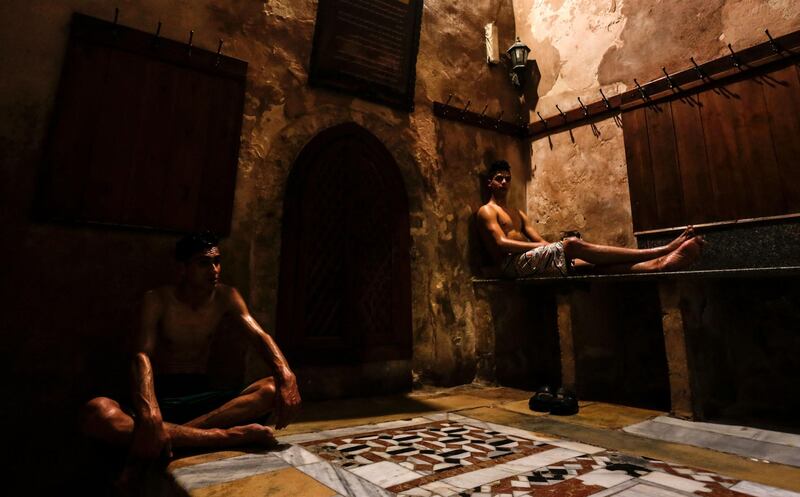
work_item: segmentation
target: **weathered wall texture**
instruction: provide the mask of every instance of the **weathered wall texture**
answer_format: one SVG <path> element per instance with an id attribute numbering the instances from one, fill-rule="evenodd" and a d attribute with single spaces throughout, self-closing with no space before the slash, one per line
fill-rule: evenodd
<path id="1" fill-rule="evenodd" d="M 578 107 L 577 96 L 586 103 L 598 100 L 600 88 L 609 96 L 632 88 L 634 77 L 641 83 L 662 77 L 661 66 L 673 71 L 687 68 L 691 56 L 702 62 L 724 55 L 730 42 L 735 49 L 748 47 L 765 40 L 764 29 L 769 28 L 774 37 L 800 28 L 800 4 L 790 0 L 726 0 L 673 2 L 660 0 L 514 0 L 518 36 L 532 48 L 531 57 L 536 59 L 541 75 L 535 107 L 545 118 L 557 114 L 556 103 L 565 111 Z M 622 130 L 612 119 L 597 124 L 596 132 L 585 126 L 532 143 L 532 180 L 528 188 L 528 209 L 545 236 L 554 237 L 563 229 L 580 229 L 590 241 L 635 245 L 632 229 Z"/>
<path id="2" fill-rule="evenodd" d="M 469 260 L 475 256 L 471 227 L 473 213 L 481 203 L 478 173 L 495 157 L 509 158 L 520 178 L 512 194 L 523 205 L 528 168 L 527 148 L 514 139 L 440 121 L 432 116 L 431 103 L 454 93 L 454 105 L 489 103 L 489 112 L 516 116 L 518 102 L 502 71 L 492 71 L 484 62 L 482 36 L 484 23 L 495 20 L 503 29 L 503 43 L 510 43 L 515 21 L 510 0 L 484 0 L 467 4 L 430 0 L 425 2 L 417 70 L 416 111 L 408 114 L 326 90 L 310 88 L 306 83 L 317 2 L 232 0 L 227 2 L 73 0 L 69 1 L 5 1 L 0 8 L 0 59 L 7 69 L 0 84 L 2 155 L 2 217 L 6 249 L 15 254 L 14 267 L 4 275 L 3 300 L 18 312 L 4 316 L 4 332 L 10 336 L 18 357 L 13 368 L 21 372 L 22 384 L 47 379 L 46 392 L 30 393 L 41 401 L 62 402 L 89 389 L 85 380 L 95 373 L 95 360 L 116 379 L 123 375 L 126 340 L 136 320 L 136 300 L 144 289 L 168 281 L 173 236 L 155 233 L 35 223 L 31 219 L 36 174 L 54 101 L 72 11 L 109 19 L 119 5 L 120 23 L 149 32 L 162 20 L 161 36 L 184 41 L 190 29 L 195 31 L 194 45 L 214 50 L 218 38 L 225 39 L 224 53 L 250 62 L 231 239 L 224 241 L 225 258 L 224 279 L 243 290 L 257 319 L 269 330 L 275 327 L 283 193 L 294 158 L 312 137 L 330 126 L 354 120 L 382 140 L 399 164 L 409 197 L 412 230 L 413 368 L 418 380 L 446 384 L 468 382 L 491 373 L 478 371 L 477 358 L 491 325 L 488 304 L 474 298 Z"/>
<path id="3" fill-rule="evenodd" d="M 0 4 L 0 60 L 4 69 L 0 84 L 0 224 L 7 263 L 2 280 L 3 332 L 17 384 L 3 396 L 10 402 L 3 415 L 32 415 L 29 420 L 60 418 L 72 423 L 81 399 L 97 390 L 125 386 L 127 341 L 135 324 L 139 296 L 145 289 L 170 280 L 172 236 L 165 234 L 37 223 L 31 220 L 36 175 L 54 102 L 72 11 L 109 19 L 118 5 L 122 24 L 142 30 L 153 30 L 160 19 L 163 37 L 184 41 L 193 29 L 195 46 L 215 50 L 217 38 L 225 39 L 224 53 L 250 62 L 232 233 L 222 246 L 225 253 L 223 280 L 240 287 L 257 319 L 269 330 L 275 327 L 283 191 L 294 159 L 311 137 L 333 125 L 354 120 L 384 142 L 399 165 L 409 197 L 412 232 L 413 369 L 419 381 L 453 384 L 491 377 L 493 346 L 490 303 L 474 297 L 469 261 L 477 257 L 471 233 L 472 214 L 481 203 L 477 173 L 498 156 L 513 162 L 518 180 L 512 193 L 517 204 L 525 204 L 524 181 L 530 168 L 527 148 L 514 139 L 440 121 L 432 116 L 431 103 L 454 93 L 453 104 L 489 105 L 489 114 L 517 115 L 519 103 L 504 74 L 485 65 L 482 41 L 484 23 L 495 21 L 501 26 L 503 44 L 511 44 L 515 21 L 510 0 L 483 0 L 471 2 L 425 1 L 417 69 L 415 112 L 403 113 L 323 89 L 312 89 L 306 84 L 316 9 L 315 1 L 202 0 L 198 1 L 125 0 L 117 2 L 94 0 L 8 0 Z M 56 434 L 53 426 L 39 436 Z"/>
<path id="4" fill-rule="evenodd" d="M 775 37 L 800 29 L 800 3 L 789 0 L 711 0 L 707 1 L 627 0 L 514 0 L 518 36 L 531 47 L 541 73 L 537 100 L 529 99 L 529 105 L 546 117 L 557 115 L 556 103 L 565 111 L 578 107 L 577 96 L 586 103 L 598 101 L 600 88 L 610 96 L 634 87 L 633 78 L 642 83 L 662 77 L 661 66 L 672 72 L 691 67 L 690 56 L 701 63 L 728 54 L 727 44 L 738 50 L 766 41 L 765 28 Z M 788 310 L 796 296 L 796 277 L 778 281 L 764 278 L 751 280 L 709 280 L 698 284 L 694 301 L 681 304 L 690 357 L 698 416 L 747 423 L 755 421 L 785 425 L 793 405 L 784 409 L 768 405 L 775 391 L 796 389 L 797 375 L 788 369 L 787 356 L 797 353 L 796 330 L 789 330 L 786 323 L 797 323 L 797 312 Z M 636 246 L 632 224 L 622 128 L 612 119 L 597 123 L 594 130 L 588 125 L 532 142 L 532 179 L 528 186 L 528 211 L 546 238 L 556 238 L 561 230 L 579 229 L 589 241 Z M 637 360 L 656 363 L 665 359 L 651 346 L 614 342 L 624 325 L 603 323 L 620 301 L 627 302 L 623 314 L 635 324 L 636 336 L 639 340 L 664 339 L 653 309 L 640 305 L 630 306 L 643 293 L 630 291 L 629 296 L 620 291 L 610 302 L 606 294 L 580 296 L 572 310 L 576 347 L 596 388 L 588 381 L 578 387 L 593 397 L 614 400 L 620 382 L 629 383 L 627 372 L 616 382 L 609 381 L 614 372 L 607 364 L 619 367 L 634 346 Z M 750 226 L 709 233 L 710 245 L 699 268 L 794 264 L 797 224 L 791 221 L 781 225 Z M 745 240 L 753 240 L 765 254 L 749 249 Z M 769 385 L 773 388 L 759 390 L 753 385 Z M 667 388 L 664 382 L 649 389 Z M 664 243 L 664 238 L 643 243 Z"/>

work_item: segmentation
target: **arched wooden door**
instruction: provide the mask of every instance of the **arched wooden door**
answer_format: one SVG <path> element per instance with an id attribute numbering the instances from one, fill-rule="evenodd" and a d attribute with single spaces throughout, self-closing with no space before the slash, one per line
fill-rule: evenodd
<path id="1" fill-rule="evenodd" d="M 403 181 L 394 159 L 378 139 L 356 123 L 347 123 L 321 132 L 307 144 L 298 157 L 290 174 L 284 204 L 282 231 L 281 264 L 277 325 L 278 341 L 293 365 L 354 364 L 411 358 L 411 314 L 408 203 Z"/>

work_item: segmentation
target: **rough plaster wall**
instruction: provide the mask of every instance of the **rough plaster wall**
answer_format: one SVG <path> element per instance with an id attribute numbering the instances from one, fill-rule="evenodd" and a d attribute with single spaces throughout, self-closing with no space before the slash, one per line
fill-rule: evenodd
<path id="1" fill-rule="evenodd" d="M 477 175 L 487 161 L 499 156 L 510 157 L 522 174 L 527 168 L 527 159 L 516 140 L 477 132 L 469 128 L 439 121 L 431 113 L 432 100 L 443 100 L 448 93 L 455 93 L 454 102 L 462 104 L 466 98 L 487 103 L 492 109 L 515 107 L 515 97 L 499 72 L 492 72 L 483 64 L 482 45 L 463 34 L 474 32 L 478 41 L 487 18 L 507 27 L 514 24 L 510 1 L 480 1 L 467 6 L 445 2 L 425 1 L 418 59 L 415 112 L 408 114 L 324 90 L 312 90 L 305 85 L 315 13 L 314 3 L 267 2 L 262 13 L 252 2 L 213 8 L 213 19 L 224 19 L 219 28 L 225 37 L 237 40 L 232 49 L 236 56 L 251 62 L 232 242 L 250 253 L 251 300 L 256 304 L 257 317 L 271 327 L 275 314 L 283 192 L 293 159 L 315 133 L 341 122 L 354 121 L 378 136 L 394 157 L 404 177 L 409 198 L 412 242 L 413 369 L 418 380 L 449 384 L 472 381 L 475 377 L 491 375 L 478 370 L 477 359 L 490 331 L 489 322 L 479 318 L 482 303 L 476 300 L 469 282 L 470 222 L 480 202 Z M 524 189 L 520 184 L 514 194 L 519 203 L 524 203 Z M 241 26 L 239 19 L 254 19 Z M 442 51 L 443 46 L 458 48 Z"/>
<path id="2" fill-rule="evenodd" d="M 485 65 L 482 40 L 484 23 L 495 21 L 502 27 L 501 42 L 510 44 L 515 21 L 510 0 L 483 0 L 466 3 L 435 0 L 425 1 L 417 69 L 416 111 L 408 114 L 306 84 L 316 8 L 316 1 L 189 0 L 178 1 L 18 0 L 0 3 L 0 60 L 7 69 L 0 81 L 0 190 L 0 219 L 7 250 L 16 258 L 3 280 L 2 296 L 15 313 L 4 313 L 3 329 L 16 356 L 11 365 L 19 379 L 18 404 L 43 405 L 74 417 L 74 405 L 96 384 L 120 383 L 126 373 L 125 345 L 135 324 L 139 297 L 145 289 L 169 281 L 172 235 L 37 223 L 31 220 L 36 174 L 55 97 L 72 11 L 109 19 L 118 5 L 122 24 L 143 30 L 153 30 L 160 19 L 163 37 L 182 40 L 194 29 L 194 46 L 215 50 L 217 39 L 225 39 L 224 53 L 250 62 L 231 238 L 222 243 L 225 253 L 224 280 L 242 289 L 256 318 L 270 331 L 275 327 L 283 192 L 294 158 L 314 135 L 332 125 L 355 120 L 383 141 L 399 165 L 409 197 L 412 232 L 413 368 L 419 381 L 453 384 L 492 378 L 492 318 L 489 303 L 474 296 L 468 259 L 474 258 L 474 241 L 470 232 L 473 213 L 481 203 L 477 173 L 498 156 L 513 162 L 517 178 L 524 179 L 529 169 L 528 151 L 515 139 L 440 121 L 432 115 L 431 103 L 454 93 L 453 104 L 489 105 L 489 113 L 517 114 L 518 103 L 504 72 Z M 514 202 L 525 204 L 524 180 L 513 186 Z"/>
<path id="3" fill-rule="evenodd" d="M 541 75 L 535 107 L 545 118 L 557 114 L 556 103 L 565 111 L 578 107 L 577 96 L 586 103 L 598 100 L 600 87 L 610 96 L 633 87 L 633 78 L 645 82 L 661 77 L 662 65 L 673 71 L 686 68 L 690 56 L 701 62 L 727 54 L 727 42 L 740 49 L 764 41 L 763 29 L 768 27 L 774 36 L 800 29 L 800 4 L 791 0 L 698 0 L 677 2 L 659 0 L 514 0 L 518 36 L 532 48 L 531 57 L 536 59 Z M 574 130 L 532 143 L 532 179 L 528 188 L 528 209 L 546 237 L 554 237 L 563 229 L 580 229 L 590 241 L 634 245 L 622 130 L 612 119 L 596 124 L 598 133 L 585 126 Z"/>

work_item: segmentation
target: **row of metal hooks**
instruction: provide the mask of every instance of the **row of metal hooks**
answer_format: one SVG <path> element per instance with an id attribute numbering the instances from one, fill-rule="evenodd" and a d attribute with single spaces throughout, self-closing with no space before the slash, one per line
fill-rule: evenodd
<path id="1" fill-rule="evenodd" d="M 633 79 L 635 90 L 642 101 L 649 104 L 651 97 L 647 90 L 649 86 L 658 81 L 665 79 L 670 90 L 677 92 L 683 91 L 673 77 L 678 73 L 671 74 L 667 71 L 666 67 L 662 66 L 663 78 L 649 82 L 644 85 L 640 84 L 636 78 Z M 548 121 L 560 116 L 563 122 L 554 125 L 561 126 L 570 121 L 567 114 L 556 103 L 555 107 L 559 114 L 545 119 L 538 110 L 536 113 L 545 130 L 549 129 L 552 124 Z M 731 67 L 741 71 L 748 67 L 739 54 L 734 49 L 729 42 L 727 46 L 730 53 L 729 58 Z M 768 28 L 764 30 L 773 54 L 787 53 L 787 55 L 796 53 L 781 46 L 770 33 Z M 693 57 L 689 58 L 698 80 L 705 82 L 710 82 L 714 79 L 703 70 Z M 603 106 L 600 112 L 594 112 L 595 116 L 612 110 L 619 105 L 613 105 L 600 88 L 599 92 Z M 578 104 L 584 119 L 590 117 L 591 112 L 586 104 L 578 97 Z"/>
<path id="2" fill-rule="evenodd" d="M 162 22 L 159 19 L 152 41 L 153 46 L 157 46 L 160 36 L 162 26 Z M 190 30 L 187 45 L 187 55 L 190 56 L 192 55 L 193 46 L 194 30 Z M 115 8 L 113 23 L 113 35 L 117 37 L 117 29 L 119 18 L 119 8 Z M 215 64 L 218 65 L 222 55 L 223 39 L 220 38 L 218 42 L 218 47 L 216 53 L 216 59 Z"/>
<path id="3" fill-rule="evenodd" d="M 604 93 L 602 89 L 599 89 L 600 96 L 605 108 L 603 112 L 613 110 L 614 107 Z M 589 117 L 590 113 L 587 105 L 583 103 L 582 98 L 577 97 L 578 102 L 584 118 Z M 557 103 L 555 107 L 564 121 L 567 122 L 568 120 L 567 114 L 562 110 Z M 549 127 L 547 119 L 543 118 L 540 112 L 536 111 L 538 118 L 545 128 Z M 634 81 L 639 89 L 643 91 L 643 90 L 636 80 L 635 78 Z"/>
<path id="4" fill-rule="evenodd" d="M 485 115 L 489 104 L 487 103 L 479 114 L 477 114 L 478 123 L 482 125 L 492 125 L 493 129 L 498 129 L 501 124 L 505 122 L 507 124 L 512 125 L 514 124 L 501 120 L 504 114 L 504 110 L 500 110 L 499 114 L 494 118 Z M 471 104 L 471 100 L 467 100 L 465 105 L 458 113 L 458 118 L 463 121 L 467 120 L 472 113 L 469 110 Z M 448 110 L 449 104 L 453 97 L 451 92 L 443 106 L 442 115 L 444 116 L 451 117 Z M 519 116 L 519 120 L 522 121 L 522 116 Z"/>

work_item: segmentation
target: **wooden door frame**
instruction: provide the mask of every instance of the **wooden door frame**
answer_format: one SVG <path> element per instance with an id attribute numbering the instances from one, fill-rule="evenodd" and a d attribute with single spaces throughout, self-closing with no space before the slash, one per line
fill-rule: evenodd
<path id="1" fill-rule="evenodd" d="M 282 233 L 276 327 L 277 339 L 283 351 L 292 362 L 302 365 L 349 364 L 393 360 L 407 360 L 411 358 L 412 339 L 411 304 L 410 249 L 411 244 L 408 201 L 405 183 L 395 160 L 380 140 L 363 127 L 351 122 L 338 125 L 322 131 L 312 138 L 303 148 L 294 162 L 287 181 L 283 206 Z M 296 298 L 301 292 L 298 270 L 301 251 L 300 230 L 295 229 L 300 218 L 303 188 L 318 157 L 329 147 L 344 139 L 355 138 L 363 144 L 364 154 L 371 156 L 384 167 L 378 168 L 378 173 L 388 186 L 385 199 L 390 205 L 392 232 L 392 291 L 393 341 L 389 346 L 370 351 L 356 347 L 351 350 L 335 350 L 316 348 L 310 350 L 302 348 L 301 338 L 290 332 L 297 321 L 297 314 L 303 312 Z"/>

